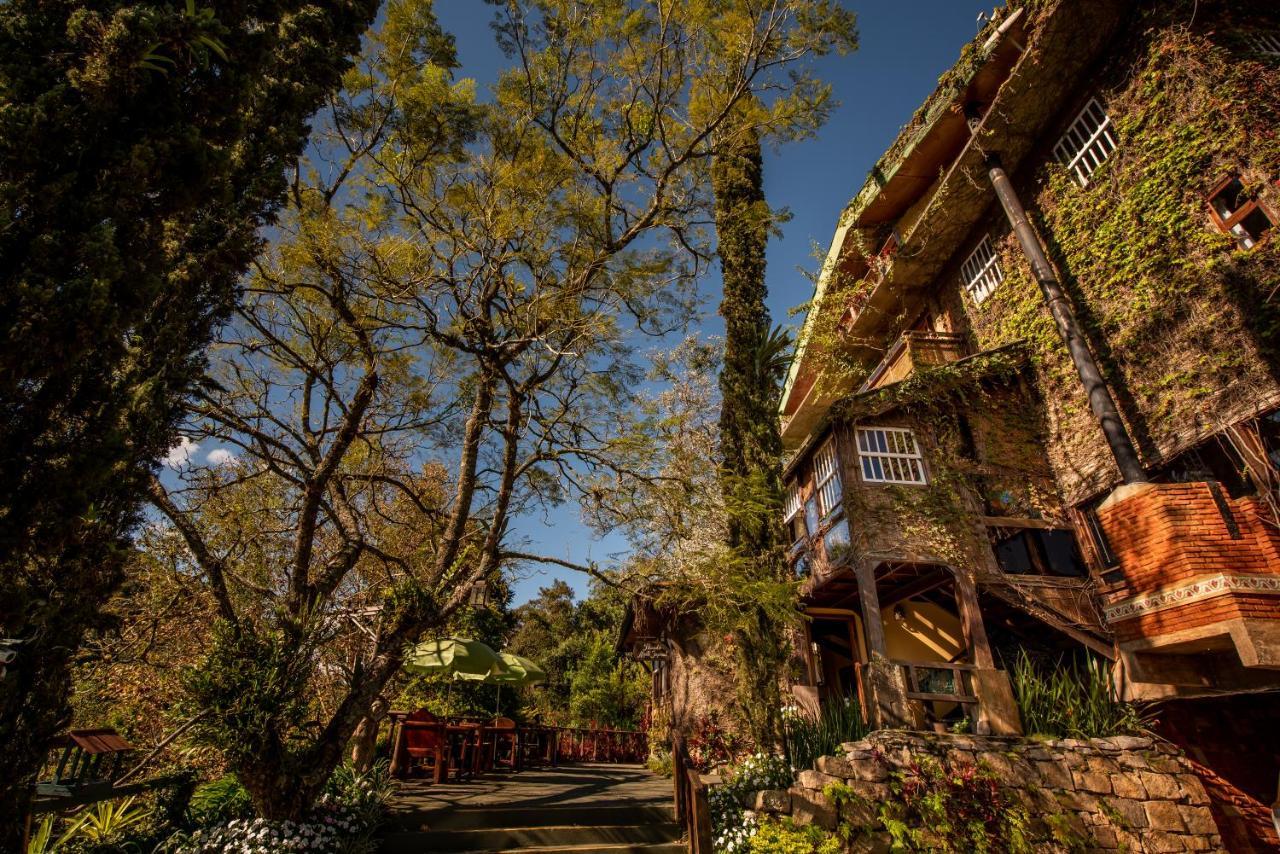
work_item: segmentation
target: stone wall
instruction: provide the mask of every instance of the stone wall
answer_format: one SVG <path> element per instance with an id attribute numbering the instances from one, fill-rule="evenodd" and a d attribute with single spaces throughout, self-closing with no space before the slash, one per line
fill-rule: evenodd
<path id="1" fill-rule="evenodd" d="M 853 826 L 851 851 L 888 852 L 891 839 L 880 819 L 880 809 L 898 797 L 895 787 L 921 763 L 933 759 L 952 772 L 971 765 L 991 770 L 1004 801 L 1025 814 L 1027 840 L 1036 852 L 1099 851 L 1166 852 L 1223 850 L 1205 789 L 1187 761 L 1173 746 L 1144 737 L 1048 740 L 939 734 L 885 730 L 844 746 L 843 756 L 820 758 L 817 769 L 802 771 L 791 790 L 759 792 L 750 806 L 758 813 L 790 816 L 797 823 L 835 829 L 841 822 Z M 838 812 L 823 792 L 836 783 L 850 798 Z"/>

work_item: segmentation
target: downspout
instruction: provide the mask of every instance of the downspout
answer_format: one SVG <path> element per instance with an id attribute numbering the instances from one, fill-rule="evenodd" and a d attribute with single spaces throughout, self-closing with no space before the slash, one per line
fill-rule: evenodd
<path id="1" fill-rule="evenodd" d="M 1125 483 L 1140 483 L 1148 480 L 1129 434 L 1121 418 L 1109 389 L 1089 348 L 1068 300 L 1046 255 L 1007 174 L 996 156 L 988 155 L 987 162 L 989 179 L 1038 281 L 1045 301 L 1055 321 L 1059 334 L 1066 346 L 1087 394 L 1092 412 L 1099 423 Z"/>

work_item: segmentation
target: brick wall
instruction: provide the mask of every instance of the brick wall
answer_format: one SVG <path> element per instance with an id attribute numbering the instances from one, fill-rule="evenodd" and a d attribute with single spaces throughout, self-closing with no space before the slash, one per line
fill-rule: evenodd
<path id="1" fill-rule="evenodd" d="M 1280 531 L 1268 521 L 1257 498 L 1230 499 L 1220 491 L 1216 499 L 1209 483 L 1142 484 L 1102 506 L 1096 513 L 1125 580 L 1110 591 L 1108 605 L 1174 588 L 1214 576 L 1280 576 Z M 1120 643 L 1144 637 L 1151 637 L 1243 618 L 1280 619 L 1280 597 L 1247 591 L 1225 589 L 1214 595 L 1199 595 L 1182 602 L 1171 601 L 1149 610 L 1113 617 L 1110 621 Z"/>
<path id="2" fill-rule="evenodd" d="M 1189 763 L 1173 746 L 1147 738 L 1130 737 L 1084 740 L 1042 740 L 938 734 L 887 730 L 874 733 L 863 741 L 846 744 L 841 757 L 823 757 L 815 770 L 802 771 L 791 790 L 759 792 L 750 806 L 760 813 L 789 816 L 795 822 L 833 829 L 842 821 L 854 828 L 850 851 L 889 851 L 890 838 L 879 819 L 879 805 L 895 797 L 891 786 L 896 774 L 929 756 L 953 769 L 970 763 L 988 767 L 1000 778 L 1000 786 L 1008 800 L 1021 806 L 1029 817 L 1030 841 L 1037 852 L 1065 852 L 1069 850 L 1149 852 L 1221 851 L 1222 843 L 1205 788 Z M 822 792 L 832 782 L 845 783 L 856 797 L 839 816 Z M 1073 850 L 1059 838 L 1065 828 L 1075 840 Z"/>

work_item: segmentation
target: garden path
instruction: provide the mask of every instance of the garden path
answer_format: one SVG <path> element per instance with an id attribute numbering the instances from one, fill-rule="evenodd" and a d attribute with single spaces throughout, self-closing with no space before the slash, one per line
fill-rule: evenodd
<path id="1" fill-rule="evenodd" d="M 472 782 L 432 785 L 420 780 L 404 781 L 391 802 L 381 849 L 386 854 L 417 854 L 421 852 L 470 852 L 538 854 L 599 852 L 603 854 L 675 854 L 689 850 L 680 841 L 681 831 L 674 817 L 672 783 L 641 766 L 584 764 L 487 775 Z"/>

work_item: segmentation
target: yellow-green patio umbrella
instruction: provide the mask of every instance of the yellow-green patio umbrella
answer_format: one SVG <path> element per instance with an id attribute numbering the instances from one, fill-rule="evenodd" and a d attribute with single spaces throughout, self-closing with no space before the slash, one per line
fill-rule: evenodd
<path id="1" fill-rule="evenodd" d="M 456 674 L 454 679 L 479 679 L 487 684 L 495 684 L 498 688 L 494 714 L 499 713 L 501 698 L 501 690 L 504 685 L 514 687 L 531 686 L 545 682 L 547 674 L 541 667 L 527 658 L 504 651 L 497 653 L 505 669 L 501 672 L 491 674 L 486 677 L 475 677 Z"/>
<path id="2" fill-rule="evenodd" d="M 404 669 L 411 673 L 419 674 L 440 673 L 453 674 L 455 678 L 483 680 L 491 676 L 505 672 L 506 668 L 501 658 L 492 648 L 480 641 L 463 638 L 448 637 L 439 639 L 424 641 L 411 648 L 405 658 Z"/>
<path id="3" fill-rule="evenodd" d="M 528 659 L 503 650 L 498 654 L 505 667 L 505 672 L 491 676 L 489 681 L 502 685 L 524 686 L 541 684 L 546 681 L 547 674 L 540 666 Z"/>

